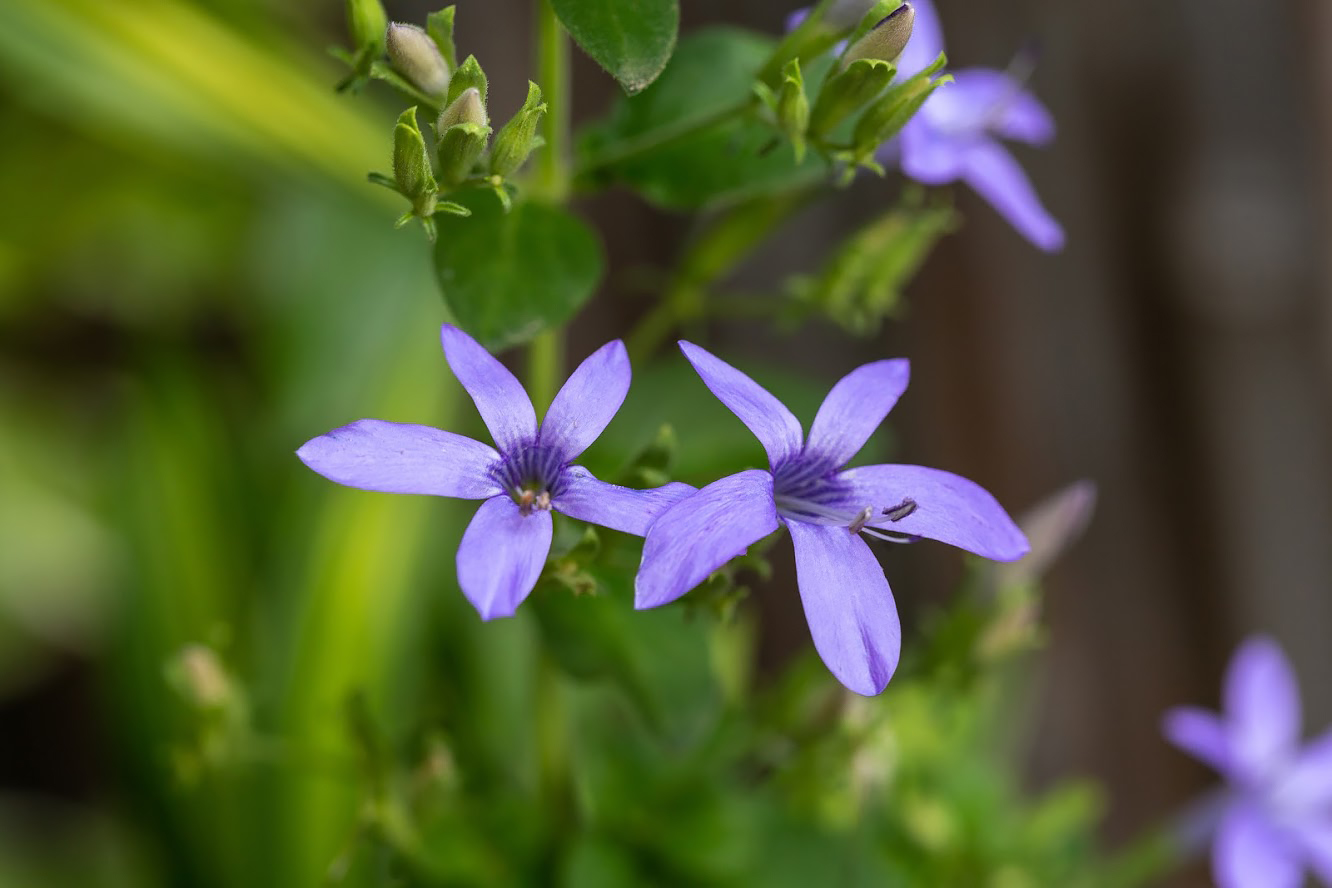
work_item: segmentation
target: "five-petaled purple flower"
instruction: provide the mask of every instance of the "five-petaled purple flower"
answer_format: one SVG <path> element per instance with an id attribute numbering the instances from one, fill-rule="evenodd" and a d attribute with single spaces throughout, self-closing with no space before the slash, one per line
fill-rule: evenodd
<path id="1" fill-rule="evenodd" d="M 841 468 L 859 451 L 907 387 L 909 368 L 906 360 L 885 360 L 858 367 L 834 386 L 819 409 L 806 440 L 800 423 L 780 401 L 744 374 L 694 344 L 679 344 L 708 388 L 756 435 L 768 454 L 770 470 L 747 470 L 712 483 L 664 511 L 648 531 L 636 584 L 636 608 L 661 606 L 687 593 L 721 565 L 785 523 L 794 544 L 799 589 L 815 647 L 833 674 L 849 689 L 866 696 L 882 692 L 896 668 L 900 650 L 900 624 L 890 588 L 878 562 L 860 533 L 891 540 L 937 539 L 999 561 L 1017 560 L 1029 550 L 1024 535 L 990 494 L 971 481 L 941 470 L 909 465 L 876 465 L 847 469 Z"/>
<path id="2" fill-rule="evenodd" d="M 423 494 L 484 500 L 462 537 L 457 556 L 458 583 L 483 619 L 512 615 L 533 588 L 546 561 L 552 538 L 552 509 L 581 520 L 642 536 L 656 516 L 695 489 L 677 482 L 650 490 L 634 490 L 597 480 L 586 469 L 571 462 L 596 440 L 618 410 L 629 389 L 631 372 L 625 348 L 619 340 L 608 343 L 585 360 L 564 383 L 539 427 L 532 403 L 518 380 L 474 339 L 447 323 L 442 329 L 443 348 L 449 366 L 473 400 L 499 450 L 463 436 L 424 426 L 372 420 L 359 421 L 308 441 L 297 453 L 311 469 L 340 484 L 374 491 Z"/>
<path id="3" fill-rule="evenodd" d="M 1213 866 L 1215 879 L 1222 888 L 1298 888 L 1306 863 L 1325 884 L 1332 885 L 1332 730 L 1300 749 L 1301 707 L 1296 680 L 1288 660 L 1275 642 L 1261 637 L 1245 641 L 1233 659 L 1225 676 L 1223 716 L 1188 706 L 1169 711 L 1164 722 L 1165 735 L 1177 746 L 1218 770 L 1230 784 L 1215 827 Z"/>
<path id="4" fill-rule="evenodd" d="M 1042 205 L 1025 173 L 997 137 L 1043 146 L 1054 138 L 1055 126 L 1049 111 L 1010 74 L 992 69 L 972 68 L 951 72 L 955 82 L 939 87 L 904 127 L 899 138 L 882 148 L 885 162 L 892 162 L 893 152 L 900 152 L 900 166 L 907 177 L 931 186 L 963 179 L 1035 245 L 1050 252 L 1061 248 L 1064 242 L 1064 230 Z M 916 12 L 912 36 L 897 63 L 900 77 L 910 77 L 930 65 L 945 48 L 939 19 L 931 0 L 911 0 Z"/>

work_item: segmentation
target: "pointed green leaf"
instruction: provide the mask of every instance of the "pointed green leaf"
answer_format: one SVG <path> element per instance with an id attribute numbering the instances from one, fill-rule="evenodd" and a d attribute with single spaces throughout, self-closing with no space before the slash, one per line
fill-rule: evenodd
<path id="1" fill-rule="evenodd" d="M 524 342 L 543 330 L 567 321 L 593 294 L 602 276 L 604 264 L 603 249 L 595 233 L 580 219 L 562 208 L 536 203 L 517 203 L 508 214 L 489 188 L 449 196 L 473 213 L 468 219 L 442 214 L 435 218 L 439 233 L 434 255 L 435 270 L 446 304 L 460 326 L 493 350 Z"/>
<path id="2" fill-rule="evenodd" d="M 637 93 L 654 81 L 669 61 L 677 39 L 679 20 L 678 0 L 551 0 L 556 15 L 577 44 L 620 83 L 628 94 Z"/>

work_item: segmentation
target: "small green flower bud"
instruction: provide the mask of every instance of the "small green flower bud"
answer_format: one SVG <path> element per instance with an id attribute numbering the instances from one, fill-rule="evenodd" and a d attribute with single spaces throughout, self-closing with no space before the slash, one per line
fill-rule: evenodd
<path id="1" fill-rule="evenodd" d="M 850 115 L 878 97 L 893 78 L 895 70 L 891 63 L 875 59 L 858 59 L 826 81 L 811 111 L 809 133 L 819 136 L 828 133 Z"/>
<path id="2" fill-rule="evenodd" d="M 363 50 L 369 47 L 374 56 L 383 55 L 385 48 L 387 21 L 386 14 L 380 0 L 346 0 L 346 11 L 349 30 L 354 46 L 358 50 Z"/>
<path id="3" fill-rule="evenodd" d="M 440 135 L 437 150 L 439 161 L 441 181 L 449 188 L 457 187 L 470 176 L 486 147 L 491 130 L 489 126 L 473 123 L 464 122 L 453 125 Z"/>
<path id="4" fill-rule="evenodd" d="M 782 85 L 776 100 L 776 114 L 779 126 L 791 141 L 795 151 L 797 162 L 802 161 L 805 153 L 805 133 L 809 122 L 810 108 L 798 59 L 792 59 L 784 68 Z"/>
<path id="5" fill-rule="evenodd" d="M 492 174 L 503 177 L 507 177 L 522 166 L 532 151 L 539 144 L 536 130 L 540 119 L 547 109 L 547 105 L 541 101 L 542 92 L 536 84 L 529 81 L 528 95 L 522 107 L 501 130 L 496 139 L 495 149 L 492 153 L 490 166 Z"/>
<path id="6" fill-rule="evenodd" d="M 433 214 L 437 185 L 432 172 L 425 143 L 416 121 L 416 108 L 412 107 L 403 112 L 395 127 L 393 164 L 394 178 L 398 191 L 413 202 L 413 214 L 426 217 Z"/>
<path id="7" fill-rule="evenodd" d="M 893 62 L 901 55 L 911 35 L 916 11 L 909 3 L 904 2 L 892 12 L 881 20 L 867 33 L 851 45 L 842 57 L 843 66 L 864 58 Z"/>
<path id="8" fill-rule="evenodd" d="M 448 91 L 450 82 L 449 69 L 437 45 L 421 28 L 409 24 L 393 23 L 388 26 L 386 40 L 387 53 L 394 68 L 416 87 L 432 97 L 444 96 Z"/>
<path id="9" fill-rule="evenodd" d="M 480 99 L 484 106 L 488 96 L 488 80 L 481 67 L 474 56 L 469 55 L 454 73 L 448 91 L 446 104 L 452 104 L 467 89 L 474 88 L 478 90 Z"/>
<path id="10" fill-rule="evenodd" d="M 463 91 L 439 116 L 436 126 L 436 132 L 442 135 L 453 126 L 462 123 L 471 123 L 486 126 L 490 123 L 478 89 L 471 87 Z"/>

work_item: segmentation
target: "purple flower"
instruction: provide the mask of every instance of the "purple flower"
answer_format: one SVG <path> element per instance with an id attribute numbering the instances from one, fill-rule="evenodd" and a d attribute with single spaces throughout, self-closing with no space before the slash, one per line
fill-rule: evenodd
<path id="1" fill-rule="evenodd" d="M 1055 125 L 1049 111 L 1010 74 L 993 69 L 973 68 L 952 72 L 954 82 L 936 90 L 903 129 L 898 139 L 882 148 L 885 162 L 891 162 L 893 151 L 900 152 L 900 164 L 905 175 L 923 184 L 938 185 L 962 179 L 1002 214 L 1021 234 L 1044 251 L 1060 250 L 1064 242 L 1063 228 L 1045 209 L 1019 164 L 999 141 L 999 137 L 1044 146 L 1054 138 Z M 897 64 L 901 77 L 911 77 L 932 63 L 944 48 L 941 26 L 931 0 L 911 0 L 916 12 L 913 34 Z"/>
<path id="2" fill-rule="evenodd" d="M 650 490 L 633 490 L 597 480 L 584 468 L 570 463 L 596 439 L 620 407 L 629 388 L 631 372 L 625 348 L 619 340 L 608 343 L 585 360 L 564 383 L 539 427 L 532 404 L 518 380 L 477 342 L 455 326 L 442 327 L 443 348 L 449 366 L 473 400 L 498 448 L 449 432 L 423 426 L 364 419 L 310 440 L 296 452 L 309 468 L 340 484 L 380 492 L 426 494 L 484 500 L 464 533 L 457 554 L 458 584 L 484 620 L 513 614 L 534 587 L 546 561 L 552 538 L 552 509 L 584 521 L 642 536 L 656 516 L 695 489 L 677 482 Z"/>
<path id="3" fill-rule="evenodd" d="M 1171 742 L 1219 771 L 1230 783 L 1214 829 L 1213 868 L 1216 881 L 1223 888 L 1294 888 L 1302 884 L 1304 866 L 1310 866 L 1323 882 L 1332 886 L 1332 730 L 1300 749 L 1301 707 L 1295 675 L 1278 644 L 1261 636 L 1245 641 L 1234 657 L 1225 676 L 1223 716 L 1188 706 L 1167 712 L 1163 730 Z"/>
<path id="4" fill-rule="evenodd" d="M 909 465 L 877 465 L 844 469 L 894 405 L 907 386 L 909 368 L 906 360 L 885 360 L 858 367 L 835 385 L 819 408 L 806 441 L 800 423 L 780 401 L 745 375 L 699 347 L 683 341 L 680 346 L 709 389 L 756 435 L 768 454 L 770 470 L 747 470 L 714 482 L 663 512 L 648 532 L 636 585 L 636 608 L 661 606 L 683 595 L 720 566 L 785 523 L 794 544 L 799 589 L 816 650 L 833 673 L 848 689 L 867 696 L 882 692 L 897 666 L 900 648 L 900 626 L 892 594 L 881 567 L 860 533 L 899 542 L 931 537 L 997 560 L 1015 560 L 1028 552 L 1026 538 L 991 495 L 972 482 L 941 470 Z"/>

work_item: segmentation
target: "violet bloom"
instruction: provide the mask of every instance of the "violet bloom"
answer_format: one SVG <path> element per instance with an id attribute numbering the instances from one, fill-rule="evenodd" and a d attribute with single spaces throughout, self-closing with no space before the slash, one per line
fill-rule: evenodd
<path id="1" fill-rule="evenodd" d="M 534 587 L 546 561 L 552 538 L 552 509 L 584 521 L 642 536 L 659 513 L 695 489 L 677 482 L 649 490 L 633 490 L 597 480 L 583 467 L 570 464 L 598 437 L 620 407 L 629 388 L 631 372 L 625 348 L 618 339 L 602 347 L 580 364 L 558 393 L 539 427 L 531 401 L 514 375 L 466 333 L 446 323 L 442 329 L 443 349 L 449 366 L 473 400 L 498 448 L 433 427 L 364 419 L 310 440 L 296 452 L 311 469 L 338 483 L 367 490 L 484 500 L 464 533 L 457 554 L 458 582 L 483 619 L 512 615 Z"/>
<path id="2" fill-rule="evenodd" d="M 1300 749 L 1301 707 L 1296 680 L 1289 662 L 1275 641 L 1260 637 L 1245 641 L 1230 663 L 1224 685 L 1224 715 L 1186 706 L 1169 711 L 1163 729 L 1172 743 L 1219 771 L 1230 783 L 1216 823 L 1212 857 L 1214 876 L 1221 888 L 1296 888 L 1302 883 L 1304 866 L 1310 866 L 1324 884 L 1332 885 L 1332 730 Z"/>
<path id="3" fill-rule="evenodd" d="M 900 649 L 900 624 L 891 591 L 878 561 L 860 534 L 903 542 L 929 536 L 996 560 L 1013 561 L 1028 552 L 1027 539 L 991 495 L 972 482 L 941 470 L 909 465 L 876 465 L 844 469 L 891 409 L 908 384 L 909 366 L 907 360 L 885 360 L 858 367 L 834 386 L 819 409 L 806 440 L 800 423 L 780 401 L 745 375 L 699 347 L 682 341 L 680 347 L 710 390 L 755 434 L 767 452 L 770 470 L 747 470 L 712 483 L 665 511 L 648 532 L 636 584 L 636 608 L 661 606 L 685 594 L 720 566 L 784 524 L 794 544 L 799 590 L 816 649 L 833 674 L 850 690 L 869 696 L 883 691 L 897 666 Z"/>
<path id="4" fill-rule="evenodd" d="M 904 127 L 899 138 L 882 149 L 884 163 L 893 163 L 893 151 L 900 152 L 900 166 L 906 176 L 932 186 L 962 179 L 1006 218 L 1024 237 L 1043 250 L 1056 251 L 1064 245 L 1063 227 L 1044 208 L 1021 167 L 1000 141 L 999 137 L 1041 146 L 1054 139 L 1054 121 L 1045 106 L 1008 73 L 992 69 L 972 68 L 951 72 L 955 82 L 940 86 Z M 901 77 L 911 77 L 932 63 L 944 49 L 941 26 L 931 0 L 911 0 L 915 10 L 914 32 L 897 64 Z"/>

